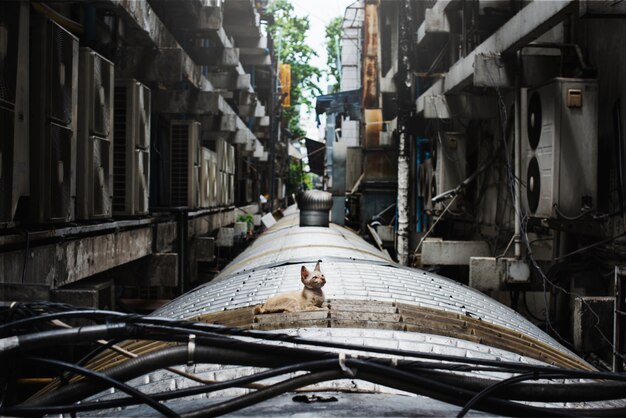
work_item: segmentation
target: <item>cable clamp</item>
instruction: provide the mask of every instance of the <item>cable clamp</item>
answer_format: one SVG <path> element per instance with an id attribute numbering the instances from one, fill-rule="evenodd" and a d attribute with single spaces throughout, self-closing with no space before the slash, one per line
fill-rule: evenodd
<path id="1" fill-rule="evenodd" d="M 338 358 L 339 366 L 343 372 L 352 377 L 355 377 L 355 372 L 346 365 L 346 356 L 344 352 L 340 353 L 339 354 Z"/>
<path id="2" fill-rule="evenodd" d="M 196 336 L 195 334 L 191 334 L 189 335 L 188 348 L 188 357 L 187 366 L 189 366 L 193 365 L 194 361 L 195 352 L 196 344 L 195 339 L 196 341 Z"/>
<path id="3" fill-rule="evenodd" d="M 391 366 L 395 368 L 397 368 L 398 364 L 398 359 L 394 357 L 392 358 L 391 359 Z"/>

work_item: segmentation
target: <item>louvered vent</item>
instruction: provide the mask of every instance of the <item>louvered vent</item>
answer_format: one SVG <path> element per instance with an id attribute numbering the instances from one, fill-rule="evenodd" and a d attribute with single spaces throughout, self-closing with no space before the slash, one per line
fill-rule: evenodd
<path id="1" fill-rule="evenodd" d="M 17 78 L 17 48 L 19 8 L 19 2 L 0 2 L 0 40 L 3 40 L 0 45 L 0 103 L 4 106 L 12 106 L 15 102 L 15 89 Z"/>
<path id="2" fill-rule="evenodd" d="M 51 26 L 52 35 L 51 38 L 51 53 L 50 102 L 50 117 L 54 120 L 62 124 L 71 124 L 73 105 L 72 89 L 73 85 L 74 40 L 72 35 L 56 24 L 48 20 L 47 24 Z"/>
<path id="3" fill-rule="evenodd" d="M 72 172 L 71 168 L 72 152 L 72 138 L 73 134 L 71 130 L 51 122 L 50 127 L 50 166 L 49 179 L 50 185 L 48 198 L 51 206 L 50 216 L 51 220 L 64 221 L 71 218 L 71 180 Z"/>
<path id="4" fill-rule="evenodd" d="M 128 88 L 125 85 L 121 86 L 116 86 L 114 92 L 114 140 L 113 145 L 114 149 L 113 174 L 113 212 L 125 212 L 125 202 L 127 190 L 127 184 L 126 180 L 127 172 L 126 150 L 128 138 L 127 104 L 128 96 Z"/>
<path id="5" fill-rule="evenodd" d="M 93 81 L 94 85 L 93 110 L 93 123 L 90 128 L 91 132 L 101 136 L 108 137 L 111 130 L 111 88 L 113 67 L 111 63 L 102 59 L 101 57 L 97 56 L 94 59 L 94 68 Z"/>
<path id="6" fill-rule="evenodd" d="M 92 172 L 93 180 L 92 188 L 93 198 L 93 206 L 94 216 L 111 216 L 111 194 L 110 151 L 111 145 L 110 141 L 93 136 L 93 174 Z"/>
<path id="7" fill-rule="evenodd" d="M 188 206 L 189 182 L 190 165 L 194 162 L 189 160 L 189 136 L 190 126 L 186 124 L 172 124 L 171 129 L 171 186 L 171 206 Z"/>
<path id="8" fill-rule="evenodd" d="M 137 149 L 135 150 L 136 164 L 136 182 L 137 186 L 136 195 L 134 198 L 136 203 L 134 208 L 135 214 L 143 214 L 148 212 L 149 206 L 149 177 L 150 155 L 149 151 L 145 150 Z"/>

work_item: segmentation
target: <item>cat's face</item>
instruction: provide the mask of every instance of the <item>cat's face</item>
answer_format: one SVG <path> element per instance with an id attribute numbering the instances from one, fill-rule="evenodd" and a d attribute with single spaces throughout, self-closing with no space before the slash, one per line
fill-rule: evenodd
<path id="1" fill-rule="evenodd" d="M 308 288 L 314 289 L 318 289 L 324 286 L 326 282 L 325 276 L 320 269 L 320 263 L 318 262 L 315 267 L 314 271 L 310 272 L 305 266 L 302 266 L 301 271 L 301 279 L 303 284 Z"/>

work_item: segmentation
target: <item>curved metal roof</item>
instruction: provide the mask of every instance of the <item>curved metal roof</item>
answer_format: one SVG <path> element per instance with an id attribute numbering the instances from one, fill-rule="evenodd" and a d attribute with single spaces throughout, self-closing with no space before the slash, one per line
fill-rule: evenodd
<path id="1" fill-rule="evenodd" d="M 397 265 L 384 254 L 350 230 L 333 224 L 329 228 L 317 227 L 299 227 L 298 222 L 298 212 L 291 207 L 285 217 L 261 236 L 221 272 L 215 280 L 191 291 L 158 310 L 155 315 L 184 319 L 190 319 L 217 312 L 248 307 L 264 303 L 269 297 L 279 293 L 301 289 L 299 269 L 302 264 L 312 266 L 319 259 L 327 281 L 324 291 L 327 300 L 375 301 L 400 303 L 418 308 L 444 312 L 494 325 L 531 338 L 572 358 L 576 356 L 518 313 L 476 290 L 441 276 L 421 270 L 407 268 Z"/>
<path id="2" fill-rule="evenodd" d="M 231 338 L 245 342 L 260 338 L 266 344 L 293 348 L 313 346 L 321 353 L 338 352 L 348 356 L 366 358 L 378 349 L 391 350 L 375 356 L 414 360 L 414 353 L 439 355 L 443 357 L 424 355 L 423 360 L 437 367 L 455 359 L 476 359 L 533 365 L 555 364 L 562 367 L 591 368 L 584 361 L 567 350 L 516 312 L 473 289 L 429 272 L 401 267 L 349 230 L 336 226 L 328 228 L 300 227 L 294 210 L 263 235 L 234 261 L 212 282 L 195 289 L 156 311 L 153 315 L 225 325 L 227 330 L 234 326 L 279 332 L 276 339 L 266 338 L 266 334 L 233 332 Z M 265 370 L 257 367 L 201 363 L 185 366 L 181 369 L 156 370 L 127 382 L 146 394 L 173 391 L 212 381 L 225 382 Z M 290 313 L 255 314 L 253 307 L 275 294 L 300 289 L 299 271 L 302 263 L 311 266 L 321 258 L 327 281 L 324 291 L 328 302 L 321 310 Z M 318 393 L 328 392 L 344 401 L 344 390 L 377 395 L 363 398 L 368 414 L 381 415 L 392 410 L 398 396 L 407 393 L 360 379 L 356 376 L 307 386 Z M 206 393 L 167 403 L 181 411 L 194 410 L 249 393 L 249 388 L 230 388 L 217 394 Z M 439 416 L 455 415 L 460 408 L 417 395 L 403 410 L 414 416 L 418 411 Z M 495 369 L 451 369 L 451 373 L 478 377 L 497 382 L 512 376 L 511 372 Z M 285 415 L 287 410 L 307 414 L 308 409 L 297 409 L 292 402 L 278 397 L 264 402 L 262 408 L 271 415 Z M 123 344 L 124 350 L 139 356 L 167 347 L 168 343 L 132 340 Z M 552 404 L 556 407 L 575 408 L 624 406 L 622 401 Z M 101 355 L 96 364 L 100 368 L 127 360 L 125 354 L 109 352 Z M 151 413 L 145 406 L 123 408 L 124 415 L 139 416 Z M 108 390 L 90 398 L 99 401 L 123 396 L 118 390 Z M 575 379 L 540 381 L 557 385 L 580 382 Z M 350 403 L 338 406 L 337 413 L 357 410 Z M 256 407 L 238 411 L 235 415 L 260 414 Z M 266 379 L 268 385 L 301 374 L 297 372 L 278 379 Z M 471 415 L 489 415 L 472 410 Z M 98 412 L 106 416 L 111 410 Z"/>

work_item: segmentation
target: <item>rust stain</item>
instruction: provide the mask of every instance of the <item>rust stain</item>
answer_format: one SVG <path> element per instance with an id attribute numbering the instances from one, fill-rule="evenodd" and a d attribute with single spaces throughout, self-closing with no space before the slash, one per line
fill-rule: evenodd
<path id="1" fill-rule="evenodd" d="M 379 42 L 378 25 L 378 1 L 370 1 L 365 7 L 363 60 L 363 108 L 379 108 L 378 70 L 378 46 Z"/>

